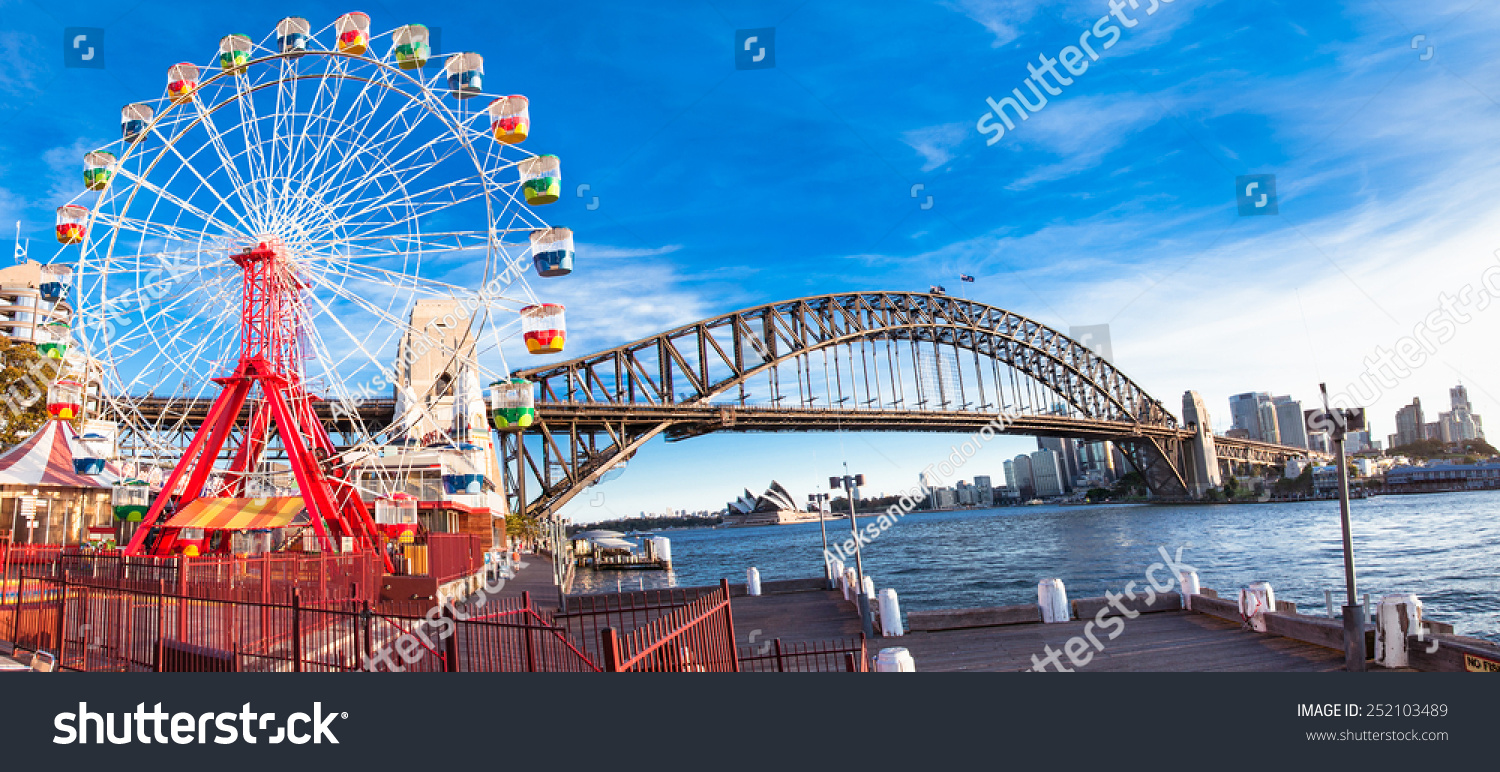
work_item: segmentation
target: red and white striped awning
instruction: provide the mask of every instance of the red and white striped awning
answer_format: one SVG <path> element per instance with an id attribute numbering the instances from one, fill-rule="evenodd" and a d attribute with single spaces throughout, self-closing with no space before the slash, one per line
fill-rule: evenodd
<path id="1" fill-rule="evenodd" d="M 98 475 L 87 475 L 76 473 L 74 465 L 75 457 L 89 457 L 69 423 L 63 420 L 50 420 L 33 435 L 0 457 L 0 484 L 24 486 L 56 486 L 94 488 L 108 488 L 120 478 L 119 469 L 112 464 L 106 464 L 104 472 Z"/>

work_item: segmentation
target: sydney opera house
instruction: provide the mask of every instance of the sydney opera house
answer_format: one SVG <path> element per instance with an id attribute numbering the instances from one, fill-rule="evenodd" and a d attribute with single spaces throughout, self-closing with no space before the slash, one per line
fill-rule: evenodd
<path id="1" fill-rule="evenodd" d="M 727 503 L 725 518 L 726 524 L 733 526 L 773 525 L 785 523 L 814 521 L 818 519 L 818 513 L 800 510 L 795 497 L 774 479 L 763 494 L 756 496 L 748 488 L 736 499 Z"/>

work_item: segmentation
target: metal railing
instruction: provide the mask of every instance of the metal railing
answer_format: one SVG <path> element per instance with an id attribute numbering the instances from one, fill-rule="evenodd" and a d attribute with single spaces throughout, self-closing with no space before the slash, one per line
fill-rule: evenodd
<path id="1" fill-rule="evenodd" d="M 634 631 L 622 633 L 613 628 L 605 628 L 600 632 L 604 672 L 739 672 L 728 582 L 721 579 L 720 587 Z"/>
<path id="2" fill-rule="evenodd" d="M 868 656 L 864 639 L 784 643 L 780 638 L 757 644 L 739 646 L 738 662 L 741 672 L 868 672 Z"/>

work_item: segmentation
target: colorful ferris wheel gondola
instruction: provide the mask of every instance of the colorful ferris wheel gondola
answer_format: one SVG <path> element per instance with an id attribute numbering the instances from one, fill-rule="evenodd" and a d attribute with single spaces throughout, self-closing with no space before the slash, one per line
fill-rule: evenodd
<path id="1" fill-rule="evenodd" d="M 335 27 L 338 35 L 337 44 L 338 51 L 342 53 L 359 56 L 367 52 L 370 39 L 370 19 L 368 15 L 362 12 L 351 12 L 339 17 L 336 22 Z"/>
<path id="2" fill-rule="evenodd" d="M 523 193 L 528 205 L 541 205 L 553 203 L 559 199 L 561 190 L 560 159 L 555 155 L 542 155 L 522 161 L 518 166 L 521 177 Z"/>
<path id="3" fill-rule="evenodd" d="M 535 422 L 534 387 L 532 382 L 524 378 L 511 378 L 498 380 L 490 384 L 492 423 L 498 431 L 507 432 L 523 431 Z"/>
<path id="4" fill-rule="evenodd" d="M 85 188 L 92 191 L 99 191 L 104 189 L 114 176 L 118 158 L 112 153 L 100 150 L 96 150 L 85 154 L 83 176 Z"/>
<path id="5" fill-rule="evenodd" d="M 37 347 L 38 353 L 47 359 L 60 360 L 65 358 L 71 338 L 71 330 L 68 323 L 60 320 L 51 322 L 38 330 Z"/>
<path id="6" fill-rule="evenodd" d="M 65 245 L 79 244 L 83 241 L 86 234 L 87 223 L 90 213 L 85 207 L 70 204 L 59 207 L 56 211 L 56 222 L 55 231 L 58 242 Z"/>
<path id="7" fill-rule="evenodd" d="M 445 65 L 445 70 L 451 95 L 457 99 L 467 99 L 481 94 L 483 89 L 484 69 L 484 60 L 480 54 L 472 52 L 463 52 L 449 56 Z"/>
<path id="8" fill-rule="evenodd" d="M 545 303 L 524 307 L 521 312 L 521 318 L 524 340 L 529 352 L 533 354 L 549 354 L 563 351 L 566 337 L 565 308 L 562 304 Z"/>
<path id="9" fill-rule="evenodd" d="M 175 104 L 185 104 L 191 102 L 194 93 L 197 89 L 200 72 L 198 67 L 191 63 L 180 63 L 169 67 L 167 75 L 167 89 L 170 100 Z"/>
<path id="10" fill-rule="evenodd" d="M 151 106 L 141 103 L 135 103 L 122 108 L 121 121 L 122 135 L 126 143 L 134 143 L 143 138 L 150 123 L 154 116 L 154 110 Z"/>
<path id="11" fill-rule="evenodd" d="M 149 511 L 151 486 L 145 479 L 125 478 L 112 487 L 111 492 L 112 513 L 116 521 L 140 523 Z"/>
<path id="12" fill-rule="evenodd" d="M 413 543 L 419 530 L 418 509 L 417 499 L 411 494 L 397 492 L 388 497 L 377 498 L 374 504 L 374 521 L 381 533 L 403 544 Z"/>
<path id="13" fill-rule="evenodd" d="M 73 463 L 75 472 L 79 474 L 92 475 L 98 475 L 104 472 L 110 446 L 109 438 L 95 432 L 78 436 L 78 452 L 75 453 Z"/>
<path id="14" fill-rule="evenodd" d="M 548 228 L 532 231 L 530 235 L 534 263 L 537 273 L 543 277 L 558 277 L 568 275 L 573 270 L 574 250 L 573 232 L 567 228 Z"/>
<path id="15" fill-rule="evenodd" d="M 222 71 L 227 72 L 242 73 L 249 62 L 254 45 L 249 35 L 235 33 L 226 36 L 221 39 L 219 49 L 219 63 Z"/>
<path id="16" fill-rule="evenodd" d="M 85 389 L 84 384 L 73 380 L 64 379 L 56 381 L 49 390 L 47 409 L 50 417 L 55 419 L 70 420 L 81 416 Z"/>
<path id="17" fill-rule="evenodd" d="M 405 70 L 413 70 L 422 68 L 431 56 L 430 35 L 428 28 L 420 24 L 410 24 L 397 29 L 393 34 L 393 54 L 399 68 Z"/>
<path id="18" fill-rule="evenodd" d="M 293 58 L 299 57 L 306 51 L 311 31 L 310 23 L 304 18 L 298 17 L 287 17 L 278 22 L 276 29 L 278 51 Z"/>
<path id="19" fill-rule="evenodd" d="M 496 140 L 505 144 L 518 144 L 526 139 L 530 130 L 529 109 L 529 101 L 525 96 L 512 95 L 495 99 L 488 107 L 492 133 Z"/>

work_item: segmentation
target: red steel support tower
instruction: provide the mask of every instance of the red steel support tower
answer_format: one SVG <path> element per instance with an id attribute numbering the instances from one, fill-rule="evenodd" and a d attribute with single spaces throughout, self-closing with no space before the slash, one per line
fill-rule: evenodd
<path id="1" fill-rule="evenodd" d="M 271 238 L 230 257 L 244 272 L 241 312 L 240 355 L 234 374 L 214 380 L 223 388 L 127 547 L 126 554 L 140 555 L 150 529 L 165 522 L 162 516 L 174 493 L 177 512 L 199 497 L 244 497 L 248 475 L 256 469 L 269 441 L 273 424 L 286 452 L 293 475 L 310 517 L 322 551 L 334 552 L 342 537 L 351 537 L 357 550 L 373 550 L 382 554 L 387 571 L 393 570 L 388 556 L 379 548 L 378 531 L 327 431 L 318 420 L 302 377 L 302 362 L 300 294 L 305 287 L 277 241 Z M 239 420 L 240 413 L 247 403 L 254 405 L 242 441 L 224 475 L 227 484 L 214 491 L 204 490 L 216 461 Z M 179 529 L 164 527 L 151 552 L 169 555 Z M 257 385 L 258 401 L 250 401 Z"/>

